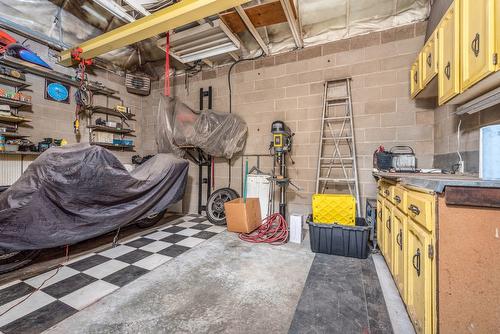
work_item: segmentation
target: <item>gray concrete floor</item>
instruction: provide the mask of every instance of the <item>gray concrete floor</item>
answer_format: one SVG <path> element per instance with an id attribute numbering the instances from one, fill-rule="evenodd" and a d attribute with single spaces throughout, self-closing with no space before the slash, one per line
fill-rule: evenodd
<path id="1" fill-rule="evenodd" d="M 314 256 L 305 242 L 302 246 L 291 244 L 279 246 L 249 244 L 240 241 L 236 234 L 224 232 L 196 248 L 189 251 L 131 283 L 86 309 L 63 321 L 47 331 L 49 333 L 287 333 L 293 318 L 295 309 L 301 295 Z"/>
<path id="2" fill-rule="evenodd" d="M 317 254 L 310 252 L 308 237 L 301 245 L 289 244 L 278 246 L 245 243 L 239 240 L 237 234 L 224 232 L 148 273 L 110 295 L 52 327 L 46 333 L 292 333 L 401 333 L 411 333 L 412 328 L 393 282 L 382 258 L 376 255 L 364 260 Z"/>

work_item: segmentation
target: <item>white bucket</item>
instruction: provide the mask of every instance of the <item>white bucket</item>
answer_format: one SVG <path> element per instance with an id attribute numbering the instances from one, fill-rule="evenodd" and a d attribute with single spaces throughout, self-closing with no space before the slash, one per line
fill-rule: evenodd
<path id="1" fill-rule="evenodd" d="M 479 175 L 481 179 L 488 180 L 500 180 L 500 124 L 496 125 L 492 125 L 483 127 L 480 130 L 480 148 Z"/>

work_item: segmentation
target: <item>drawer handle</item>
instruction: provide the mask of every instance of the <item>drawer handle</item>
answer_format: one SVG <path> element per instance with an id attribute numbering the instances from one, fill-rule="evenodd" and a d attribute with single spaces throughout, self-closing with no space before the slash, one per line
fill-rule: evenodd
<path id="1" fill-rule="evenodd" d="M 396 241 L 399 246 L 401 251 L 402 251 L 403 247 L 402 242 L 403 242 L 402 237 L 402 229 L 400 229 L 398 234 L 396 238 Z"/>
<path id="2" fill-rule="evenodd" d="M 394 195 L 394 199 L 398 204 L 401 203 L 401 199 L 400 196 L 396 195 L 395 197 Z"/>
<path id="3" fill-rule="evenodd" d="M 412 260 L 412 264 L 417 273 L 417 276 L 420 276 L 420 249 L 417 249 L 417 250 Z"/>
<path id="4" fill-rule="evenodd" d="M 473 40 L 472 39 L 471 47 L 473 52 L 476 58 L 477 57 L 478 57 L 480 50 L 480 35 L 481 34 L 477 33 L 476 34 Z"/>
<path id="5" fill-rule="evenodd" d="M 432 65 L 432 55 L 433 54 L 429 53 L 426 60 L 428 67 L 431 67 Z"/>
<path id="6" fill-rule="evenodd" d="M 420 213 L 420 209 L 416 206 L 412 204 L 408 207 L 409 210 L 416 215 L 419 215 Z"/>
<path id="7" fill-rule="evenodd" d="M 378 217 L 381 218 L 382 217 L 382 213 L 381 209 L 378 213 Z"/>
<path id="8" fill-rule="evenodd" d="M 391 232 L 391 220 L 389 217 L 386 222 L 386 226 L 389 232 Z"/>
<path id="9" fill-rule="evenodd" d="M 384 193 L 387 197 L 390 193 L 387 189 L 384 191 Z"/>
<path id="10" fill-rule="evenodd" d="M 414 75 L 414 79 L 413 77 L 415 83 L 418 83 L 418 71 L 415 71 Z"/>
<path id="11" fill-rule="evenodd" d="M 448 80 L 450 79 L 451 75 L 451 66 L 450 62 L 448 62 L 444 69 L 445 76 L 446 76 Z"/>

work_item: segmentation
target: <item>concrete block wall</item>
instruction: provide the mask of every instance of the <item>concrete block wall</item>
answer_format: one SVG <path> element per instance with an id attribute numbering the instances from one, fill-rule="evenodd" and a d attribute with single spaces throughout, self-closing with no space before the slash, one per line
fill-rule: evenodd
<path id="1" fill-rule="evenodd" d="M 468 115 L 455 115 L 455 106 L 443 106 L 435 109 L 434 145 L 435 159 L 435 167 L 450 170 L 459 160 L 457 151 L 461 152 L 462 157 L 465 162 L 465 171 L 469 173 L 475 174 L 479 172 L 479 129 L 485 125 L 500 124 L 500 104 L 476 113 Z M 457 135 L 459 123 L 460 125 L 460 146 Z"/>
<path id="2" fill-rule="evenodd" d="M 70 143 L 89 142 L 89 133 L 87 127 L 87 120 L 83 118 L 80 125 L 81 138 L 77 137 L 73 130 L 73 124 L 76 106 L 74 96 L 76 88 L 71 86 L 70 95 L 70 104 L 54 102 L 44 99 L 45 79 L 36 75 L 27 74 L 26 79 L 33 85 L 28 87 L 25 93 L 32 96 L 32 109 L 28 112 L 20 113 L 33 121 L 22 125 L 19 129 L 18 133 L 29 135 L 32 142 L 37 143 L 47 137 L 59 139 L 65 139 Z M 116 95 L 122 99 L 125 105 L 131 107 L 133 112 L 136 116 L 137 122 L 129 122 L 130 126 L 136 130 L 136 137 L 132 137 L 135 143 L 137 153 L 112 150 L 123 163 L 131 163 L 131 156 L 135 154 L 142 154 L 142 140 L 143 107 L 143 97 L 127 93 L 124 78 L 109 72 L 96 69 L 93 69 L 88 78 L 93 81 L 99 81 L 107 87 L 119 91 Z M 60 66 L 51 61 L 48 47 L 32 41 L 26 41 L 27 45 L 45 60 L 58 72 L 74 75 L 74 70 Z M 106 97 L 95 95 L 94 100 L 95 105 L 106 106 Z M 120 104 L 119 100 L 109 98 L 109 107 Z M 19 41 L 25 38 L 13 34 Z M 119 120 L 119 118 L 110 117 L 110 120 Z M 101 117 L 106 115 L 96 115 L 92 118 Z M 3 86 L 11 91 L 13 88 Z"/>
<path id="3" fill-rule="evenodd" d="M 354 107 L 354 120 L 361 191 L 364 207 L 364 197 L 375 197 L 376 185 L 372 174 L 372 154 L 378 146 L 410 145 L 415 149 L 420 167 L 432 168 L 434 152 L 434 111 L 420 108 L 409 98 L 409 69 L 424 41 L 425 21 L 380 32 L 376 32 L 294 52 L 243 62 L 235 66 L 232 75 L 232 112 L 242 117 L 248 125 L 248 138 L 244 154 L 267 154 L 270 140 L 270 125 L 275 120 L 284 120 L 296 134 L 292 155 L 296 165 L 290 165 L 289 175 L 302 190 L 289 189 L 289 203 L 290 211 L 302 213 L 310 212 L 311 195 L 314 193 L 323 95 L 323 84 L 325 80 L 352 77 L 352 91 Z M 214 109 L 223 112 L 229 112 L 228 65 L 216 69 L 206 70 L 191 78 L 186 88 L 184 77 L 176 77 L 173 83 L 175 96 L 194 109 L 198 108 L 199 88 L 212 86 L 214 90 Z M 154 152 L 155 114 L 163 85 L 160 81 L 151 98 L 145 105 L 144 151 Z M 224 160 L 218 159 L 215 172 L 217 188 L 228 185 L 228 165 Z M 234 158 L 232 162 L 232 184 L 238 191 L 241 183 L 241 158 Z M 190 203 L 185 209 L 195 212 L 196 191 L 187 195 Z M 191 168 L 190 184 L 196 186 L 198 170 Z M 261 159 L 261 169 L 270 170 L 272 163 L 270 159 Z M 251 158 L 250 167 L 255 163 L 255 158 Z"/>

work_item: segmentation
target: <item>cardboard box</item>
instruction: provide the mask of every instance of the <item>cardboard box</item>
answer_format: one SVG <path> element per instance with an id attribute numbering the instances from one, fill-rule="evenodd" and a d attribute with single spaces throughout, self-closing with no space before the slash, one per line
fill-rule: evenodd
<path id="1" fill-rule="evenodd" d="M 261 215 L 259 199 L 257 198 L 247 198 L 245 204 L 243 198 L 237 198 L 237 199 L 224 203 L 225 214 L 227 225 L 227 230 L 231 232 L 249 233 L 258 228 L 261 224 Z"/>

